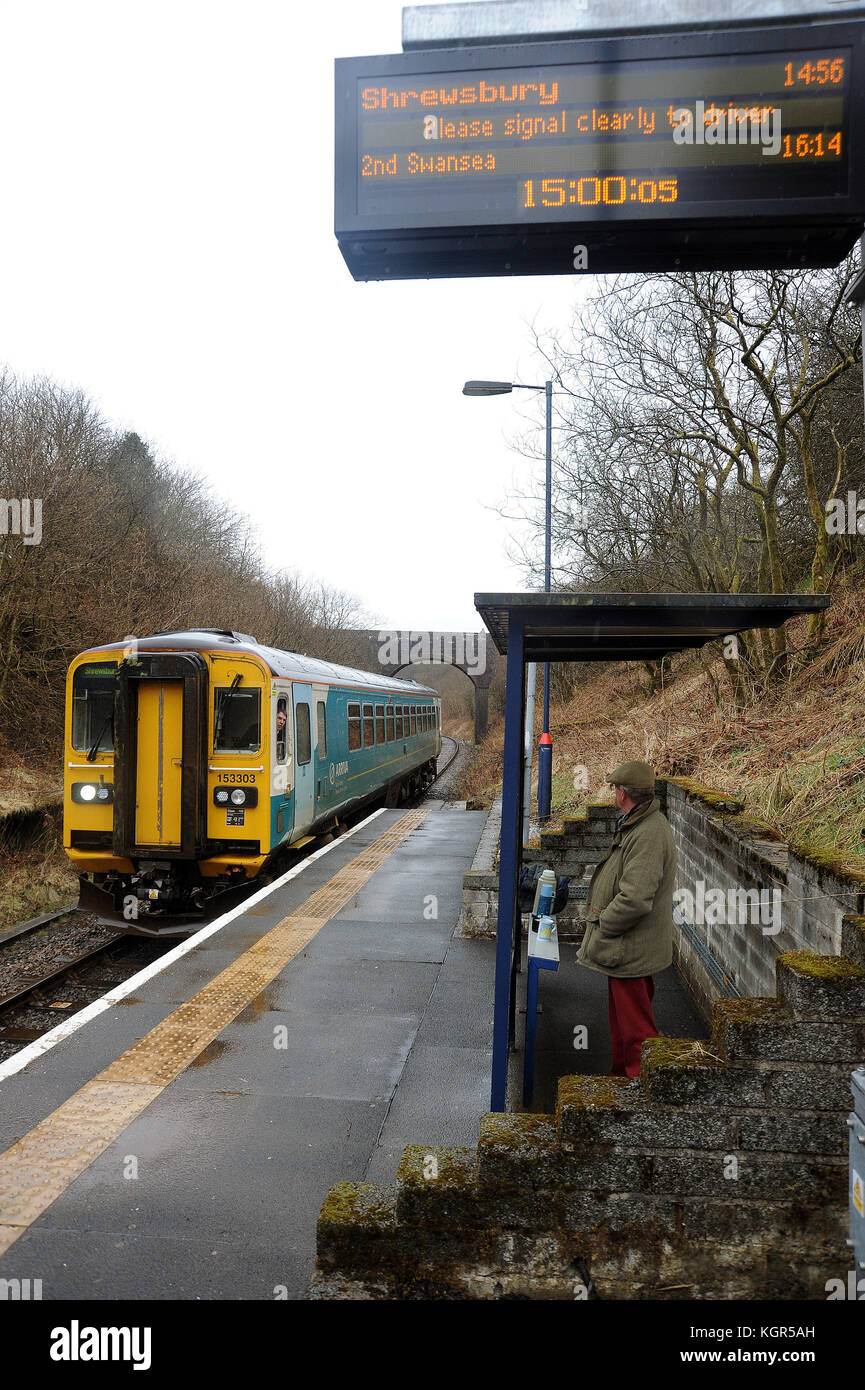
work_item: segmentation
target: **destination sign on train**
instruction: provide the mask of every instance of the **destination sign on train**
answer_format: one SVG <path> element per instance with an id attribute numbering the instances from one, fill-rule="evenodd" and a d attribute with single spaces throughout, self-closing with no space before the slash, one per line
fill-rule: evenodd
<path id="1" fill-rule="evenodd" d="M 772 29 L 458 49 L 336 61 L 336 235 L 356 279 L 522 273 L 837 264 L 865 224 L 865 22 Z"/>

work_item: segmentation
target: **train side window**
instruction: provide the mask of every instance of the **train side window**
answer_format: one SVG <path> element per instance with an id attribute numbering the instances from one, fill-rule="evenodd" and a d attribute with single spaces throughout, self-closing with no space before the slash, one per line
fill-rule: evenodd
<path id="1" fill-rule="evenodd" d="M 377 704 L 375 708 L 376 738 L 376 743 L 381 744 L 385 742 L 385 717 L 383 705 Z"/>
<path id="2" fill-rule="evenodd" d="M 287 746 L 287 696 L 278 697 L 276 709 L 276 756 L 277 762 L 282 763 L 286 762 Z"/>
<path id="3" fill-rule="evenodd" d="M 361 734 L 360 703 L 348 703 L 348 747 L 350 751 L 361 747 Z"/>
<path id="4" fill-rule="evenodd" d="M 428 729 L 428 724 L 429 716 L 428 707 L 425 706 L 423 710 L 423 718 L 422 731 L 427 733 Z"/>
<path id="5" fill-rule="evenodd" d="M 215 689 L 214 716 L 214 752 L 233 752 L 248 753 L 258 751 L 261 742 L 260 689 L 246 690 L 235 687 Z"/>
<path id="6" fill-rule="evenodd" d="M 371 704 L 364 704 L 363 709 L 363 740 L 364 746 L 370 746 L 375 743 L 373 705 Z"/>
<path id="7" fill-rule="evenodd" d="M 395 741 L 395 715 L 393 706 L 389 705 L 386 710 L 387 742 Z"/>
<path id="8" fill-rule="evenodd" d="M 319 758 L 325 758 L 327 755 L 327 733 L 326 706 L 324 701 L 320 700 L 317 703 L 317 750 Z"/>
<path id="9" fill-rule="evenodd" d="M 399 740 L 403 738 L 403 711 L 401 706 L 397 706 L 395 713 L 396 739 Z"/>
<path id="10" fill-rule="evenodd" d="M 411 706 L 411 734 L 414 735 L 418 732 L 417 715 L 417 706 Z"/>
<path id="11" fill-rule="evenodd" d="M 299 702 L 296 707 L 296 754 L 298 765 L 309 763 L 311 756 L 311 732 L 310 707 L 307 702 Z"/>

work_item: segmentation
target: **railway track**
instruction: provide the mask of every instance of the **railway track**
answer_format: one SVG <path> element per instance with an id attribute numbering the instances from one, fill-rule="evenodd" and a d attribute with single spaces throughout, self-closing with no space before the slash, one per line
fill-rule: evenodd
<path id="1" fill-rule="evenodd" d="M 64 907 L 6 931 L 0 938 L 0 1062 L 54 1027 L 61 1019 L 75 1013 L 136 972 L 173 943 L 120 936 L 110 930 L 93 926 L 75 908 Z M 52 925 L 68 918 L 69 931 Z M 31 937 L 29 950 L 9 950 L 25 943 Z M 39 935 L 47 926 L 53 929 L 40 940 Z"/>
<path id="2" fill-rule="evenodd" d="M 448 769 L 456 759 L 460 751 L 461 745 L 459 741 L 448 736 L 442 736 L 442 743 L 447 742 L 453 744 L 453 750 L 446 763 L 442 766 L 437 768 L 436 776 L 430 785 L 434 785 Z"/>

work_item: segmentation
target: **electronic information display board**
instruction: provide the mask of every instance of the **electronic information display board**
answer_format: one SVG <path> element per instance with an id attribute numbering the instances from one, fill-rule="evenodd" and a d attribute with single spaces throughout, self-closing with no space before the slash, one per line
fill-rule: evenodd
<path id="1" fill-rule="evenodd" d="M 841 260 L 865 225 L 865 21 L 843 23 L 488 47 L 336 60 L 336 234 L 347 264 L 356 279 L 627 270 L 831 265 Z"/>

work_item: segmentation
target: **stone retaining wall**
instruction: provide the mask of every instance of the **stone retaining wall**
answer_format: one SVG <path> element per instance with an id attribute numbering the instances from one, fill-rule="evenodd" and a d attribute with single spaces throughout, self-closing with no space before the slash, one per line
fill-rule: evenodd
<path id="1" fill-rule="evenodd" d="M 842 922 L 845 914 L 862 912 L 865 880 L 820 866 L 794 851 L 766 828 L 744 818 L 742 803 L 681 779 L 664 779 L 665 808 L 678 850 L 677 889 L 687 889 L 698 908 L 702 883 L 703 919 L 690 924 L 721 968 L 733 993 L 761 996 L 773 990 L 776 958 L 786 952 L 804 950 L 833 955 L 841 950 Z M 680 931 L 674 934 L 675 963 L 703 1015 L 710 1017 L 713 1000 L 723 992 L 686 934 Z M 744 911 L 730 912 L 731 895 L 741 892 L 764 893 L 763 920 L 756 920 L 756 896 Z M 727 901 L 728 910 L 718 914 L 707 894 L 718 889 Z"/>
<path id="2" fill-rule="evenodd" d="M 565 819 L 561 830 L 541 831 L 540 848 L 523 850 L 523 864 L 538 863 L 553 868 L 557 876 L 566 875 L 571 878 L 571 897 L 566 906 L 556 917 L 559 940 L 579 940 L 583 934 L 585 918 L 585 899 L 574 891 L 585 882 L 611 842 L 618 813 L 616 806 L 590 804 L 582 815 Z M 477 937 L 495 937 L 497 928 L 498 894 L 498 845 L 501 823 L 501 801 L 500 797 L 491 811 L 471 868 L 463 876 L 463 905 L 458 925 L 459 935 Z"/>

